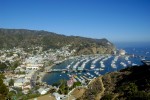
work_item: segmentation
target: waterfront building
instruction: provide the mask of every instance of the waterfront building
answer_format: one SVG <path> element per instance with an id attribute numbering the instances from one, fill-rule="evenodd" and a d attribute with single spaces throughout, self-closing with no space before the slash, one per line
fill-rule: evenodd
<path id="1" fill-rule="evenodd" d="M 69 87 L 73 86 L 74 82 L 76 82 L 75 77 L 74 79 L 74 75 L 71 75 L 70 80 L 67 81 L 67 86 Z"/>
<path id="2" fill-rule="evenodd" d="M 53 94 L 56 99 L 57 100 L 61 100 L 67 97 L 64 95 L 62 95 L 60 94 L 56 92 L 54 93 Z"/>
<path id="3" fill-rule="evenodd" d="M 38 92 L 42 95 L 46 94 L 50 89 L 51 88 L 46 88 L 46 89 L 41 87 L 41 88 L 38 89 Z"/>
<path id="4" fill-rule="evenodd" d="M 121 49 L 120 51 L 119 49 L 119 55 L 125 55 L 126 51 L 125 53 L 125 50 Z"/>
<path id="5" fill-rule="evenodd" d="M 69 87 L 73 86 L 74 81 L 71 79 L 67 81 L 67 86 Z"/>

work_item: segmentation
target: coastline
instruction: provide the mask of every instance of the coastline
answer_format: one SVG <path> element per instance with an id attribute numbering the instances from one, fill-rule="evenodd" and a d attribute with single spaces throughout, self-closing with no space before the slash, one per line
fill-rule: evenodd
<path id="1" fill-rule="evenodd" d="M 39 72 L 39 80 L 37 80 L 41 83 L 43 83 L 43 81 L 42 81 L 44 77 L 47 73 L 45 71 L 46 70 L 50 69 L 57 64 L 52 64 L 52 65 L 45 68 L 44 69 L 44 70 L 43 72 Z"/>
<path id="2" fill-rule="evenodd" d="M 58 64 L 55 63 L 50 66 L 44 68 L 44 72 L 39 72 L 39 80 L 37 80 L 41 83 L 43 83 L 43 81 L 42 81 L 44 77 L 47 73 L 46 70 L 48 70 L 52 68 L 54 66 Z M 67 60 L 69 59 L 65 59 L 59 62 L 61 62 L 62 63 Z"/>
<path id="3" fill-rule="evenodd" d="M 42 81 L 44 77 L 47 73 L 46 70 L 48 70 L 52 68 L 54 66 L 58 64 L 56 63 L 55 63 L 50 66 L 44 68 L 44 72 L 39 72 L 39 78 L 38 82 L 43 83 L 43 81 Z M 73 56 L 71 57 L 70 57 L 66 59 L 59 61 L 58 62 L 62 63 L 67 60 L 72 59 L 74 59 L 79 57 L 81 56 Z M 92 56 L 90 55 L 81 55 L 84 56 Z M 102 55 L 100 54 L 95 54 L 94 56 L 98 55 Z"/>

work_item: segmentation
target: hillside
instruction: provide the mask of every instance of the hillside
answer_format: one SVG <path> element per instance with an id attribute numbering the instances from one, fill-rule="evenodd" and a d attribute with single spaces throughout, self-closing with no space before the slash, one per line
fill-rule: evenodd
<path id="1" fill-rule="evenodd" d="M 88 54 L 105 53 L 112 53 L 112 52 L 115 48 L 113 44 L 106 39 L 95 39 L 82 37 L 76 36 L 68 36 L 57 34 L 52 32 L 42 31 L 31 30 L 21 29 L 2 29 L 1 27 L 0 32 L 0 49 L 6 48 L 7 49 L 15 47 L 29 48 L 32 47 L 39 46 L 43 47 L 43 50 L 46 50 L 50 48 L 58 48 L 58 49 L 64 46 L 70 45 L 69 46 L 70 50 L 74 49 L 76 50 L 76 54 Z"/>
<path id="2" fill-rule="evenodd" d="M 144 66 L 139 66 L 129 67 L 125 69 L 121 70 L 118 72 L 112 72 L 99 77 L 95 79 L 93 79 L 93 83 L 92 81 L 88 86 L 88 88 L 78 100 L 150 100 L 150 66 L 146 66 L 142 65 Z"/>

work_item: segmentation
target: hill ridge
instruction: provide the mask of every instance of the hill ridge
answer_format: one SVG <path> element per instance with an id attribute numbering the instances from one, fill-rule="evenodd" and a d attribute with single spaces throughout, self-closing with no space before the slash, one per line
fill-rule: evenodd
<path id="1" fill-rule="evenodd" d="M 37 30 L 19 29 L 8 29 L 0 28 L 0 45 L 1 45 L 0 49 L 7 48 L 19 47 L 24 48 L 34 47 L 39 46 L 43 47 L 43 50 L 47 50 L 50 48 L 60 48 L 64 46 L 70 45 L 69 48 L 70 50 L 74 49 L 76 50 L 76 54 L 88 54 L 105 53 L 112 53 L 114 49 L 115 51 L 115 46 L 111 42 L 104 38 L 102 39 L 95 39 L 83 37 L 77 36 L 66 36 L 61 34 L 53 33 L 55 32 L 50 32 L 42 30 Z"/>
<path id="2" fill-rule="evenodd" d="M 150 100 L 150 66 L 142 65 L 140 66 L 136 66 L 128 67 L 117 72 L 111 72 L 99 77 L 95 78 L 88 86 L 88 87 L 80 98 L 77 98 L 77 100 Z M 101 79 L 103 80 L 100 80 Z M 105 87 L 102 87 L 103 86 Z"/>

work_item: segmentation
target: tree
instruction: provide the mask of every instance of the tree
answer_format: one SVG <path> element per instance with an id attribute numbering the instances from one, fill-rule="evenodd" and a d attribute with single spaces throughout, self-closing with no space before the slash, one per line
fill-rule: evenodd
<path id="1" fill-rule="evenodd" d="M 113 94 L 106 94 L 100 99 L 103 100 L 112 100 L 113 98 Z"/>
<path id="2" fill-rule="evenodd" d="M 9 84 L 9 86 L 13 86 L 14 84 L 14 80 L 12 79 L 10 79 Z"/>
<path id="3" fill-rule="evenodd" d="M 0 76 L 0 98 L 1 100 L 5 100 L 8 93 L 8 90 L 6 86 L 3 82 L 2 78 Z"/>
<path id="4" fill-rule="evenodd" d="M 131 95 L 139 90 L 138 89 L 138 88 L 136 84 L 134 83 L 131 83 L 127 84 L 124 88 L 125 93 L 127 93 L 127 95 Z"/>
<path id="5" fill-rule="evenodd" d="M 77 86 L 81 86 L 81 82 L 74 82 L 73 87 L 74 88 Z"/>

